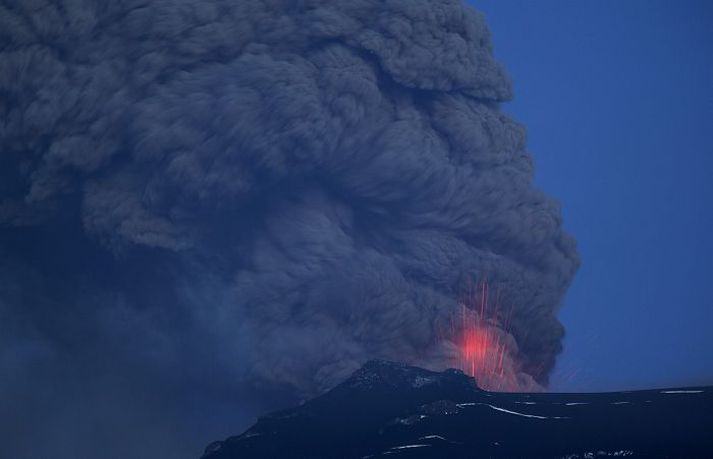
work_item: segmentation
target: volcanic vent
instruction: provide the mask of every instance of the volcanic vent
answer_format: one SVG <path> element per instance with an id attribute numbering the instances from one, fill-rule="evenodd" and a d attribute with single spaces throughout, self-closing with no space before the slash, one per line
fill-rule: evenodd
<path id="1" fill-rule="evenodd" d="M 454 344 L 457 350 L 455 358 L 450 360 L 453 365 L 476 379 L 480 387 L 489 391 L 521 392 L 540 391 L 544 389 L 528 374 L 522 371 L 521 358 L 516 340 L 511 333 L 512 307 L 501 304 L 500 292 L 497 286 L 492 293 L 489 282 L 482 281 L 474 285 L 469 282 L 467 291 L 459 302 L 460 309 L 451 322 L 449 328 L 445 333 L 445 342 Z"/>

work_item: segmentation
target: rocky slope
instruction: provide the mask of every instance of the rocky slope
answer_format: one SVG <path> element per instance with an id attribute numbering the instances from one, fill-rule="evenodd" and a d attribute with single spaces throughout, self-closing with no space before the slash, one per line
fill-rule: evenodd
<path id="1" fill-rule="evenodd" d="M 386 361 L 371 361 L 334 389 L 298 407 L 266 415 L 243 434 L 208 446 L 202 459 L 227 459 L 276 457 L 289 458 L 449 457 L 530 458 L 663 457 L 678 458 L 713 458 L 713 388 L 706 387 L 609 393 L 523 394 L 492 393 L 480 390 L 473 379 L 455 369 L 439 373 Z"/>

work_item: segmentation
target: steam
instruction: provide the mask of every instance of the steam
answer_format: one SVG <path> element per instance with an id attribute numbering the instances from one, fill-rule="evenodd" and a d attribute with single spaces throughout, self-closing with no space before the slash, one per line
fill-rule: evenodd
<path id="1" fill-rule="evenodd" d="M 33 288 L 39 300 L 29 302 L 7 289 L 0 289 L 1 312 L 33 333 L 47 352 L 65 351 L 70 364 L 90 373 L 103 371 L 97 355 L 64 347 L 68 328 L 86 330 L 81 345 L 121 360 L 153 390 L 165 384 L 193 394 L 217 390 L 214 386 L 276 388 L 300 396 L 314 395 L 339 381 L 369 358 L 385 358 L 437 368 L 448 366 L 454 350 L 437 335 L 458 308 L 458 295 L 469 278 L 488 277 L 514 311 L 508 337 L 522 380 L 545 386 L 565 333 L 555 315 L 579 263 L 573 239 L 563 231 L 558 204 L 532 186 L 532 161 L 525 147 L 525 129 L 498 110 L 512 95 L 509 81 L 493 57 L 489 33 L 480 14 L 456 0 L 369 0 L 155 1 L 6 1 L 0 8 L 0 145 L 0 225 L 4 234 L 21 234 L 25 245 L 48 240 L 81 258 L 90 252 L 92 262 L 50 272 L 7 245 L 7 269 L 21 289 Z M 39 286 L 17 271 L 20 263 L 36 277 L 49 276 L 49 285 Z M 71 290 L 53 294 L 54 282 L 81 286 L 82 295 Z M 42 323 L 50 308 L 62 309 L 62 322 Z M 101 282 L 85 273 L 94 266 L 107 273 Z M 60 298 L 60 304 L 47 305 L 46 297 Z M 19 338 L 0 343 L 7 351 Z"/>

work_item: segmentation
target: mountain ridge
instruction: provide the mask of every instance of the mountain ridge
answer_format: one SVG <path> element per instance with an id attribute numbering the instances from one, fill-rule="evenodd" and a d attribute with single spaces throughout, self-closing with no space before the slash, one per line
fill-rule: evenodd
<path id="1" fill-rule="evenodd" d="M 277 457 L 294 458 L 365 458 L 386 456 L 409 457 L 468 457 L 479 456 L 497 458 L 533 457 L 570 459 L 604 457 L 713 457 L 713 441 L 708 433 L 713 430 L 713 387 L 676 388 L 602 393 L 494 393 L 480 389 L 473 378 L 456 369 L 437 372 L 394 362 L 375 360 L 368 362 L 343 382 L 324 394 L 296 407 L 280 410 L 262 417 L 244 433 L 209 445 L 201 459 L 224 459 Z"/>

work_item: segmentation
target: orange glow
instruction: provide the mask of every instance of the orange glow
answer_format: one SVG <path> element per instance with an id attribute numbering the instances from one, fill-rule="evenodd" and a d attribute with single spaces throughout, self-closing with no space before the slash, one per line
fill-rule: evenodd
<path id="1" fill-rule="evenodd" d="M 482 282 L 474 292 L 471 288 L 470 292 L 461 304 L 461 313 L 460 324 L 452 324 L 457 337 L 454 341 L 458 347 L 458 366 L 466 373 L 474 377 L 479 386 L 484 390 L 510 392 L 521 390 L 521 385 L 518 381 L 514 358 L 507 341 L 512 339 L 508 332 L 508 318 L 503 316 L 500 310 L 499 299 L 497 293 L 495 301 L 489 303 L 489 288 L 487 283 Z"/>
<path id="2" fill-rule="evenodd" d="M 488 327 L 483 327 L 476 325 L 465 330 L 460 344 L 460 364 L 463 371 L 475 377 L 480 387 L 487 390 L 504 391 L 518 390 L 516 385 L 508 382 L 505 369 L 503 366 L 506 352 L 505 344 L 500 342 L 500 338 Z"/>

